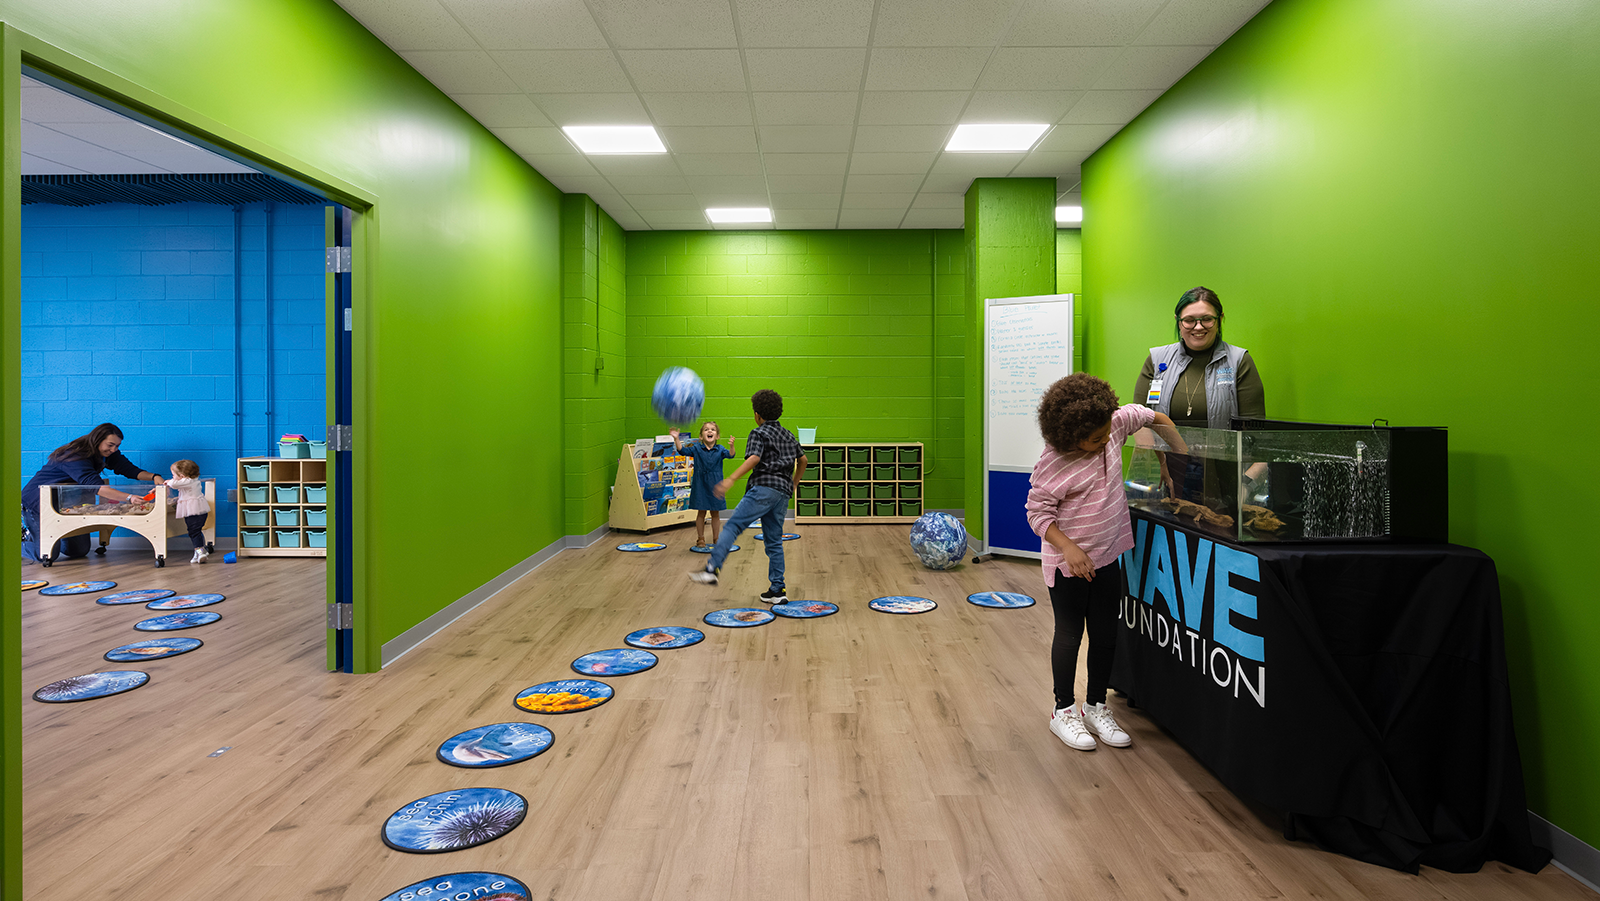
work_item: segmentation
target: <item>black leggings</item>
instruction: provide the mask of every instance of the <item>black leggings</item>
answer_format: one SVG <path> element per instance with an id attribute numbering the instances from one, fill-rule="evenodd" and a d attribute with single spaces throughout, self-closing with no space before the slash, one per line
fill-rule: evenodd
<path id="1" fill-rule="evenodd" d="M 206 543 L 203 531 L 204 525 L 209 515 L 207 512 L 183 517 L 187 531 L 195 549 L 203 547 Z"/>
<path id="2" fill-rule="evenodd" d="M 1079 649 L 1087 620 L 1089 639 L 1087 689 L 1085 701 L 1091 705 L 1105 702 L 1115 652 L 1116 632 L 1120 598 L 1123 592 L 1120 560 L 1115 561 L 1096 570 L 1094 580 L 1072 578 L 1058 568 L 1049 593 L 1055 617 L 1055 628 L 1051 657 L 1057 710 L 1074 703 L 1074 684 Z"/>

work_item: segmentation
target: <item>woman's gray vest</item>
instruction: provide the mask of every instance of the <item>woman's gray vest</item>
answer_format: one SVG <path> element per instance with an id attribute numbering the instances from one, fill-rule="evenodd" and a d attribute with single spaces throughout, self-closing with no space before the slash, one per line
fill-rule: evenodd
<path id="1" fill-rule="evenodd" d="M 1206 364 L 1205 383 L 1208 427 L 1214 429 L 1228 429 L 1238 408 L 1236 381 L 1238 371 L 1246 349 L 1228 344 L 1219 338 L 1213 346 L 1211 360 Z M 1150 348 L 1150 357 L 1156 374 L 1151 378 L 1163 380 L 1158 402 L 1146 404 L 1153 410 L 1168 415 L 1178 381 L 1192 359 L 1181 342 Z"/>

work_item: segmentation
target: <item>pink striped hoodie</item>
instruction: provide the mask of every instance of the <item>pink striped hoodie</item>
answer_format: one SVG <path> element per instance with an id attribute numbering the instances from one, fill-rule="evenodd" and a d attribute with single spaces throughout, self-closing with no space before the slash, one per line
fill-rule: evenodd
<path id="1" fill-rule="evenodd" d="M 1141 404 L 1122 405 L 1113 415 L 1109 440 L 1099 453 L 1061 453 L 1047 444 L 1033 470 L 1025 512 L 1031 529 L 1042 538 L 1051 523 L 1086 552 L 1097 569 L 1107 565 L 1134 544 L 1123 484 L 1121 450 L 1128 436 L 1154 422 L 1154 412 Z M 1058 567 L 1071 578 L 1065 569 L 1063 555 L 1047 541 L 1042 543 L 1044 578 L 1047 586 L 1053 586 Z"/>

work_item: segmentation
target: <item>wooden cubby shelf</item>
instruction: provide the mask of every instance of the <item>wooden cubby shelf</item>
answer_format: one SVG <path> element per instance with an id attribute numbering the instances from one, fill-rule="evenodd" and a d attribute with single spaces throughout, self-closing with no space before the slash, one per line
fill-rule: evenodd
<path id="1" fill-rule="evenodd" d="M 271 457 L 238 458 L 238 555 L 242 556 L 326 556 L 331 527 L 329 512 L 326 460 Z M 254 538 L 264 531 L 266 535 L 263 547 L 249 547 L 245 544 L 247 531 Z M 322 546 L 312 546 L 312 541 L 319 541 Z"/>
<path id="2" fill-rule="evenodd" d="M 913 523 L 923 512 L 923 482 L 924 446 L 920 443 L 872 443 L 845 442 L 803 445 L 809 464 L 797 488 L 795 503 L 795 523 Z"/>

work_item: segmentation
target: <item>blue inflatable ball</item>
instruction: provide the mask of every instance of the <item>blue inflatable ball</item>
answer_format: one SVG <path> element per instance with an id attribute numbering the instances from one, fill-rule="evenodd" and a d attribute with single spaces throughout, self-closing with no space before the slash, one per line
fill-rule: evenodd
<path id="1" fill-rule="evenodd" d="M 927 568 L 935 570 L 947 570 L 959 564 L 964 557 L 967 547 L 967 534 L 961 523 L 947 512 L 927 512 L 917 519 L 910 529 L 910 544 L 917 557 Z"/>
<path id="2" fill-rule="evenodd" d="M 651 397 L 652 408 L 664 421 L 674 424 L 691 424 L 699 415 L 704 404 L 704 384 L 694 371 L 681 367 L 670 367 L 663 372 L 656 382 Z"/>

